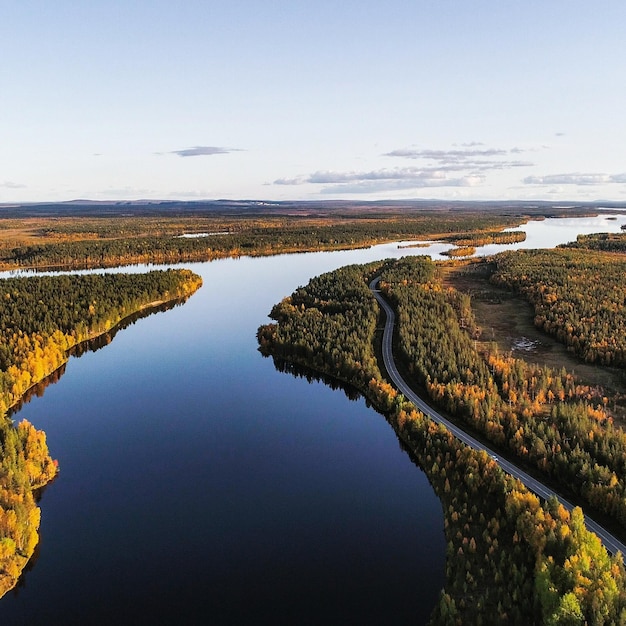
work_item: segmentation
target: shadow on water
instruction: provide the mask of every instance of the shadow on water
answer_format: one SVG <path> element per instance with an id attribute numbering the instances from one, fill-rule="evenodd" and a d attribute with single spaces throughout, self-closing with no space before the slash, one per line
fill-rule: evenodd
<path id="1" fill-rule="evenodd" d="M 310 383 L 315 382 L 322 382 L 332 389 L 343 391 L 348 399 L 355 401 L 364 396 L 353 386 L 327 375 L 310 368 L 286 360 L 281 357 L 262 353 L 264 357 L 271 357 L 278 372 L 290 374 L 294 377 L 304 379 Z M 367 405 L 370 405 L 366 398 Z"/>
<path id="2" fill-rule="evenodd" d="M 394 431 L 401 451 L 408 455 L 412 463 L 420 469 L 420 471 L 424 471 L 422 466 L 417 458 L 411 450 L 397 434 L 392 424 L 386 415 L 377 409 L 356 387 L 308 367 L 288 361 L 279 356 L 267 354 L 260 349 L 258 350 L 266 358 L 271 357 L 273 361 L 275 368 L 278 372 L 289 374 L 296 378 L 307 380 L 309 383 L 318 382 L 322 382 L 333 390 L 339 390 L 343 392 L 349 400 L 356 401 L 363 398 L 367 407 L 379 413 Z"/>
<path id="3" fill-rule="evenodd" d="M 259 348 L 259 352 L 266 358 L 271 357 L 275 368 L 278 372 L 289 374 L 295 378 L 307 380 L 309 384 L 321 382 L 333 390 L 342 391 L 349 400 L 356 401 L 363 399 L 366 406 L 380 415 L 392 429 L 401 452 L 407 455 L 409 461 L 424 477 L 435 495 L 438 508 L 443 516 L 443 504 L 438 492 L 418 458 L 397 433 L 392 422 L 385 413 L 377 409 L 366 396 L 361 393 L 356 387 L 323 373 L 303 365 L 291 362 L 279 356 L 270 354 Z M 430 623 L 430 616 L 435 606 L 435 598 L 429 596 L 414 614 L 412 623 Z M 389 615 L 390 623 L 397 617 L 390 611 Z M 438 542 L 439 536 L 432 542 L 432 546 L 439 546 Z M 442 588 L 445 582 L 442 574 L 441 582 Z M 433 580 L 437 578 L 437 574 L 433 573 Z"/>
<path id="4" fill-rule="evenodd" d="M 108 331 L 78 344 L 69 349 L 67 353 L 68 357 L 79 357 L 88 352 L 95 352 L 109 345 L 117 333 L 133 325 L 139 320 L 155 313 L 168 311 L 185 303 L 186 298 L 181 298 L 144 309 L 125 318 Z M 58 382 L 65 372 L 67 363 L 63 363 L 60 367 L 43 379 L 29 388 L 19 401 L 7 411 L 7 416 L 10 417 L 17 413 L 35 397 L 42 397 L 47 387 Z"/>

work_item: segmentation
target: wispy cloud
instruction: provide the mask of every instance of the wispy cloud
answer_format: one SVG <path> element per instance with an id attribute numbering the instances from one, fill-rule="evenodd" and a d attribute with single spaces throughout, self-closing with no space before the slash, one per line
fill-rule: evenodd
<path id="1" fill-rule="evenodd" d="M 450 171 L 444 168 L 425 168 L 412 167 L 408 168 L 385 168 L 377 170 L 340 172 L 336 171 L 318 171 L 310 175 L 293 178 L 283 178 L 275 180 L 273 184 L 278 185 L 298 185 L 307 184 L 324 185 L 320 193 L 369 193 L 387 191 L 436 187 L 447 187 L 474 186 L 483 182 L 484 178 L 477 174 L 471 174 L 459 176 L 451 176 Z"/>
<path id="2" fill-rule="evenodd" d="M 300 185 L 304 184 L 308 182 L 306 177 L 295 177 L 293 178 L 280 178 L 273 181 L 273 185 L 283 185 L 287 186 L 294 185 Z"/>
<path id="3" fill-rule="evenodd" d="M 440 161 L 461 160 L 465 160 L 480 157 L 484 157 L 503 156 L 507 154 L 508 150 L 498 149 L 436 150 L 429 149 L 397 149 L 384 154 L 385 156 L 411 158 L 412 159 L 427 159 Z M 475 143 L 472 145 L 479 145 Z"/>
<path id="4" fill-rule="evenodd" d="M 451 177 L 434 178 L 382 179 L 356 180 L 352 182 L 331 185 L 323 187 L 320 192 L 324 194 L 353 193 L 376 193 L 403 190 L 431 188 L 438 187 L 472 187 L 477 186 L 483 183 L 484 179 L 479 176 L 462 176 L 464 177 L 450 178 Z"/>
<path id="5" fill-rule="evenodd" d="M 239 149 L 215 146 L 194 146 L 194 147 L 171 151 L 168 154 L 175 154 L 182 157 L 209 156 L 223 154 L 227 154 L 233 152 L 242 151 Z"/>
<path id="6" fill-rule="evenodd" d="M 558 174 L 542 176 L 529 176 L 523 179 L 524 183 L 530 185 L 575 185 L 584 186 L 618 183 L 626 183 L 626 173 L 618 174 L 594 173 L 566 173 L 564 174 Z"/>
<path id="7" fill-rule="evenodd" d="M 520 148 L 503 149 L 489 148 L 478 142 L 471 142 L 460 147 L 448 150 L 401 148 L 386 153 L 381 156 L 408 159 L 415 163 L 405 167 L 383 168 L 365 171 L 341 171 L 319 170 L 310 174 L 290 178 L 285 177 L 274 180 L 273 185 L 301 185 L 306 184 L 321 185 L 320 193 L 368 193 L 438 187 L 467 187 L 482 185 L 488 172 L 507 169 L 532 166 L 533 163 L 509 157 L 525 151 Z"/>
<path id="8" fill-rule="evenodd" d="M 438 150 L 430 149 L 415 149 L 407 148 L 394 150 L 383 155 L 384 156 L 436 162 L 440 168 L 471 169 L 479 171 L 498 170 L 520 167 L 533 166 L 532 162 L 505 158 L 510 155 L 518 155 L 526 150 L 516 147 L 510 149 L 482 148 L 483 144 L 479 142 L 473 142 L 464 145 L 465 149 Z"/>
<path id="9" fill-rule="evenodd" d="M 26 185 L 17 183 L 10 181 L 5 181 L 4 183 L 0 183 L 0 187 L 6 188 L 9 189 L 17 189 L 26 188 Z"/>

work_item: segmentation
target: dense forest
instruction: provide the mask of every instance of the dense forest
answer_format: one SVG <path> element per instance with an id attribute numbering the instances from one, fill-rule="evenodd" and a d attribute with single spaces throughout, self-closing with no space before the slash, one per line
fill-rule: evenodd
<path id="1" fill-rule="evenodd" d="M 402 260 L 382 274 L 381 286 L 397 309 L 399 354 L 410 372 L 437 405 L 461 419 L 496 445 L 513 453 L 523 462 L 533 466 L 604 514 L 611 516 L 622 526 L 626 525 L 626 434 L 614 426 L 605 409 L 606 399 L 598 389 L 587 386 L 576 380 L 571 373 L 536 366 L 491 349 L 481 353 L 476 350 L 473 340 L 477 333 L 472 315 L 469 296 L 452 289 L 443 289 L 437 277 L 435 264 L 426 257 Z M 413 279 L 416 264 L 430 267 L 433 274 L 429 280 Z"/>
<path id="2" fill-rule="evenodd" d="M 495 352 L 480 354 L 475 350 L 472 336 L 477 332 L 468 296 L 440 285 L 437 266 L 425 257 L 348 267 L 316 278 L 274 307 L 271 315 L 277 322 L 259 328 L 258 337 L 262 352 L 305 364 L 354 384 L 389 418 L 398 435 L 425 470 L 443 503 L 447 542 L 446 586 L 432 623 L 455 624 L 534 623 L 609 624 L 626 622 L 625 577 L 621 557 L 610 558 L 596 537 L 585 530 L 581 510 L 569 513 L 555 501 L 542 503 L 521 484 L 504 474 L 486 454 L 470 450 L 411 406 L 381 377 L 375 357 L 376 319 L 379 311 L 367 284 L 376 273 L 382 275 L 381 287 L 397 309 L 400 326 L 398 340 L 407 367 L 435 401 L 496 442 L 559 480 L 563 463 L 576 468 L 561 479 L 579 484 L 581 496 L 597 504 L 615 493 L 605 510 L 619 518 L 623 453 L 621 432 L 615 432 L 601 406 L 590 404 L 594 393 L 565 372 L 543 370 Z"/>
<path id="3" fill-rule="evenodd" d="M 197 217 L 185 220 L 178 218 L 112 218 L 69 220 L 32 220 L 30 225 L 13 220 L 0 221 L 0 232 L 4 226 L 3 242 L 0 246 L 0 269 L 22 268 L 93 268 L 145 262 L 168 263 L 208 260 L 245 255 L 267 255 L 296 251 L 344 249 L 362 247 L 399 239 L 430 238 L 462 231 L 469 233 L 483 233 L 491 239 L 495 236 L 494 229 L 517 226 L 525 220 L 519 216 L 507 216 L 474 211 L 455 213 L 443 211 L 425 211 L 417 213 L 396 212 L 356 215 L 348 213 L 288 215 L 264 215 Z"/>
<path id="4" fill-rule="evenodd" d="M 442 237 L 442 240 L 450 242 L 460 247 L 477 247 L 492 244 L 506 244 L 522 242 L 526 240 L 526 233 L 522 231 L 490 231 L 475 233 L 456 233 Z"/>
<path id="5" fill-rule="evenodd" d="M 573 248 L 563 248 L 552 250 L 533 250 L 503 253 L 494 257 L 495 270 L 491 278 L 493 282 L 519 292 L 531 302 L 535 309 L 535 325 L 554 336 L 587 362 L 622 367 L 626 365 L 626 310 L 624 306 L 626 295 L 626 257 L 620 254 L 612 254 L 579 247 Z M 593 242 L 603 241 L 600 235 L 578 240 L 580 244 L 585 241 L 594 248 Z"/>
<path id="6" fill-rule="evenodd" d="M 40 511 L 36 504 L 36 491 L 50 481 L 57 473 L 57 464 L 50 458 L 44 433 L 25 421 L 15 427 L 7 415 L 7 410 L 18 402 L 27 390 L 63 365 L 68 360 L 68 351 L 81 343 L 109 330 L 134 313 L 162 302 L 186 298 L 199 288 L 202 279 L 186 270 L 167 270 L 134 275 L 116 274 L 73 276 L 40 276 L 0 279 L 0 596 L 14 586 L 37 545 Z"/>
<path id="7" fill-rule="evenodd" d="M 447 241 L 455 244 L 454 248 L 441 252 L 442 255 L 454 258 L 470 257 L 476 253 L 476 247 L 480 247 L 492 244 L 510 244 L 520 242 L 526 240 L 526 233 L 522 231 L 485 231 L 487 232 L 469 233 L 457 233 L 441 237 L 442 241 Z"/>
<path id="8" fill-rule="evenodd" d="M 626 253 L 626 233 L 599 233 L 588 235 L 579 235 L 575 241 L 560 247 L 603 251 L 607 252 Z M 626 225 L 622 225 L 623 230 Z"/>

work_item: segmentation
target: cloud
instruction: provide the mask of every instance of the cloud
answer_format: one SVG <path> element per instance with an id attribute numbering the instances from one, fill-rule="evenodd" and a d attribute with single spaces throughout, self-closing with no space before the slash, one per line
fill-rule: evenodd
<path id="1" fill-rule="evenodd" d="M 456 178 L 429 178 L 405 179 L 361 180 L 344 184 L 336 184 L 324 187 L 320 190 L 322 194 L 358 193 L 375 193 L 414 189 L 419 189 L 439 187 L 472 187 L 484 183 L 484 178 L 476 176 L 465 176 Z"/>
<path id="2" fill-rule="evenodd" d="M 195 146 L 195 147 L 172 151 L 168 154 L 175 154 L 182 157 L 207 156 L 222 154 L 226 154 L 237 151 L 241 151 L 238 149 L 213 146 Z"/>
<path id="3" fill-rule="evenodd" d="M 367 193 L 439 187 L 465 187 L 481 185 L 485 182 L 485 177 L 488 172 L 535 165 L 531 162 L 509 157 L 513 154 L 517 155 L 526 150 L 516 147 L 509 150 L 484 147 L 480 142 L 472 142 L 459 148 L 447 150 L 403 148 L 394 150 L 383 155 L 392 157 L 423 161 L 406 167 L 391 167 L 365 171 L 352 170 L 348 171 L 318 170 L 308 175 L 302 175 L 292 178 L 285 177 L 274 180 L 274 185 L 301 185 L 305 184 L 322 185 L 320 192 L 325 194 L 350 193 Z"/>
<path id="4" fill-rule="evenodd" d="M 439 150 L 429 149 L 399 149 L 383 154 L 383 156 L 405 158 L 416 160 L 435 161 L 438 167 L 452 171 L 468 171 L 483 172 L 491 170 L 500 170 L 518 167 L 526 167 L 534 165 L 531 161 L 511 160 L 504 158 L 510 155 L 517 155 L 526 151 L 518 147 L 510 149 L 482 148 L 476 147 L 484 145 L 478 142 L 473 142 L 465 145 L 466 149 Z"/>
<path id="5" fill-rule="evenodd" d="M 9 189 L 17 189 L 26 188 L 26 185 L 17 183 L 10 181 L 5 181 L 4 183 L 0 183 L 0 187 L 6 188 Z"/>
<path id="6" fill-rule="evenodd" d="M 529 176 L 523 179 L 524 183 L 530 185 L 575 185 L 584 186 L 618 183 L 626 183 L 626 173 L 612 175 L 604 173 L 568 173 L 566 174 L 558 174 L 542 176 Z"/>
<path id="7" fill-rule="evenodd" d="M 434 160 L 447 162 L 454 161 L 461 161 L 481 157 L 505 156 L 508 152 L 507 150 L 497 149 L 448 150 L 440 150 L 426 149 L 422 150 L 410 149 L 397 149 L 383 155 L 384 156 Z"/>
<path id="8" fill-rule="evenodd" d="M 307 177 L 287 178 L 276 179 L 273 184 L 282 185 L 299 185 L 308 183 L 318 185 L 323 185 L 320 192 L 324 194 L 349 193 L 367 193 L 437 187 L 465 187 L 478 185 L 485 181 L 483 176 L 478 174 L 467 174 L 460 176 L 451 176 L 449 171 L 444 168 L 425 168 L 411 167 L 409 168 L 386 168 L 377 170 L 340 172 L 334 171 L 317 171 Z"/>
<path id="9" fill-rule="evenodd" d="M 412 181 L 433 179 L 434 180 L 444 180 L 446 176 L 445 172 L 437 169 L 401 168 L 387 169 L 375 170 L 367 172 L 359 172 L 355 171 L 347 172 L 319 171 L 314 173 L 307 178 L 306 182 L 318 184 L 339 183 L 345 183 L 359 181 L 406 180 Z"/>
<path id="10" fill-rule="evenodd" d="M 273 185 L 300 185 L 306 183 L 307 181 L 304 177 L 296 177 L 294 178 L 280 178 L 273 181 Z"/>

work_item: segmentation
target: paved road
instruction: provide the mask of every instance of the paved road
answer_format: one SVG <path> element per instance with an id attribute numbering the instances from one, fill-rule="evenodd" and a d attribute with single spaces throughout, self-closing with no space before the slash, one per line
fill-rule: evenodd
<path id="1" fill-rule="evenodd" d="M 532 477 L 512 463 L 506 460 L 498 458 L 495 452 L 467 433 L 444 417 L 419 397 L 410 387 L 401 376 L 396 366 L 392 351 L 395 314 L 392 308 L 376 289 L 379 277 L 376 277 L 370 284 L 370 288 L 386 315 L 382 344 L 382 351 L 384 364 L 394 384 L 406 398 L 410 400 L 417 408 L 436 422 L 443 424 L 459 439 L 473 449 L 486 451 L 500 466 L 504 471 L 518 479 L 535 494 L 544 499 L 554 496 L 570 511 L 574 508 L 572 504 L 558 495 L 551 489 Z M 587 528 L 599 536 L 604 545 L 610 553 L 614 554 L 619 551 L 626 556 L 626 545 L 621 542 L 609 532 L 590 518 L 585 517 Z"/>

